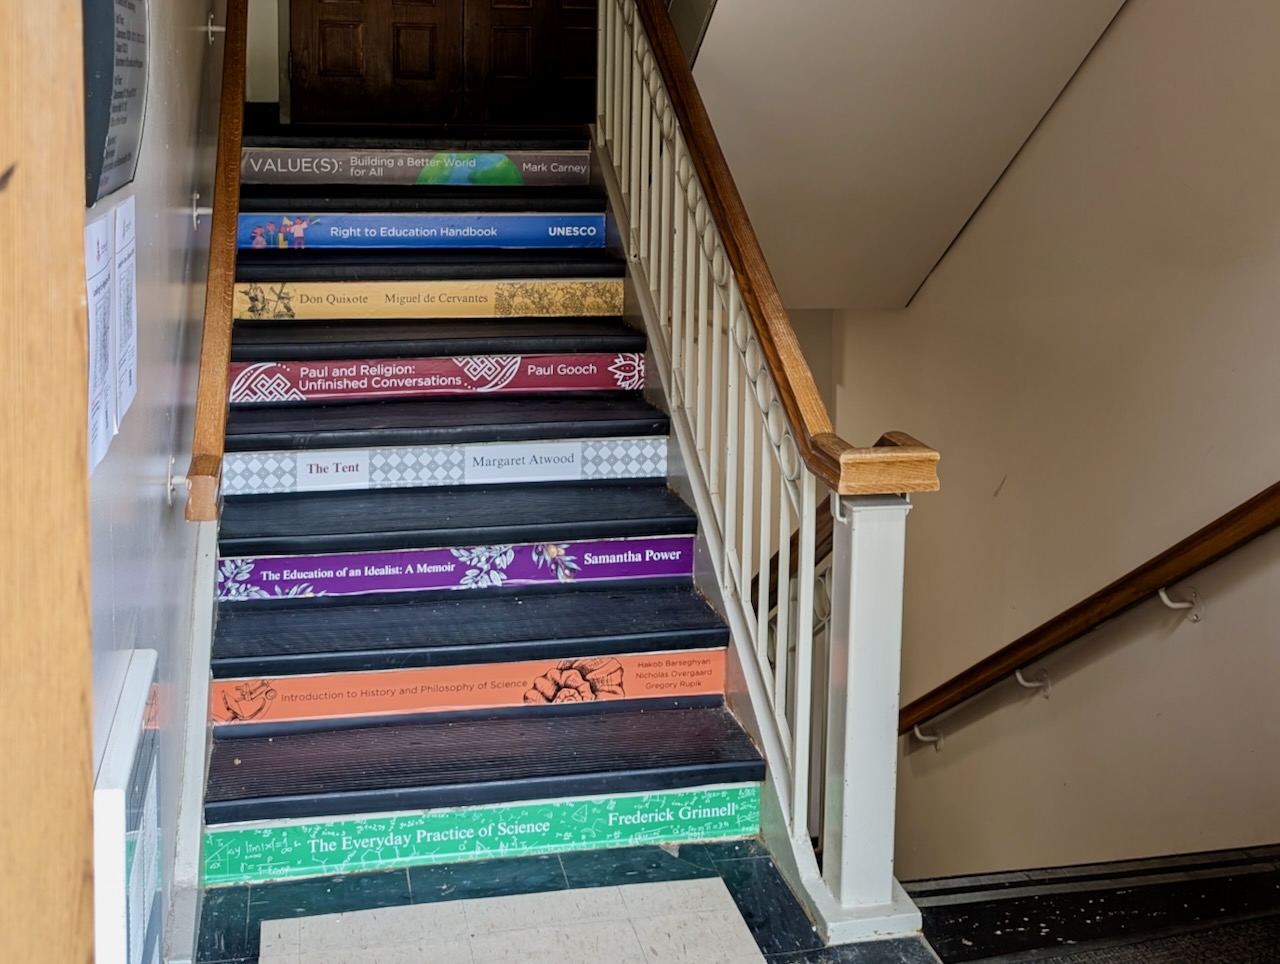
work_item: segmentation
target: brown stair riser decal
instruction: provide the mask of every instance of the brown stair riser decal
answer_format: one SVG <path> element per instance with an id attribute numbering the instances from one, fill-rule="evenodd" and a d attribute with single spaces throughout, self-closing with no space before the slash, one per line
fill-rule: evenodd
<path id="1" fill-rule="evenodd" d="M 505 186 L 586 186 L 590 178 L 590 157 L 588 151 L 464 151 L 362 148 L 283 148 L 251 147 L 242 149 L 241 181 L 248 184 L 351 184 L 496 187 Z"/>
<path id="2" fill-rule="evenodd" d="M 532 355 L 477 355 L 457 357 L 261 362 L 239 362 L 231 364 L 229 400 L 232 404 L 267 404 L 295 401 L 357 400 L 504 393 L 533 393 L 567 391 L 638 390 L 645 386 L 644 354 L 635 352 Z"/>
<path id="3" fill-rule="evenodd" d="M 619 279 L 565 280 L 508 281 L 240 282 L 235 286 L 234 315 L 237 320 L 325 320 L 583 316 L 621 316 L 623 308 L 623 281 Z"/>
<path id="4" fill-rule="evenodd" d="M 338 674 L 214 680 L 210 693 L 210 722 L 215 725 L 315 721 L 515 707 L 538 708 L 571 703 L 716 695 L 723 694 L 725 653 L 717 649 L 439 667 Z"/>

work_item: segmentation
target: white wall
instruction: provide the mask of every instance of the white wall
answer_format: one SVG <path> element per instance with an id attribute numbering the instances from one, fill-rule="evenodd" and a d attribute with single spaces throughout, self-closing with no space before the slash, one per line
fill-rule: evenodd
<path id="1" fill-rule="evenodd" d="M 847 315 L 839 329 L 838 428 L 855 440 L 898 426 L 942 450 L 942 493 L 918 497 L 910 522 L 902 697 L 907 702 L 1277 481 L 1280 335 L 1280 113 L 1274 109 L 1280 82 L 1280 7 L 1271 0 L 1130 0 L 1103 41 L 908 311 Z M 940 755 L 909 743 L 900 770 L 899 874 L 903 879 L 1247 845 L 1280 840 L 1280 719 L 1272 711 L 1280 639 L 1273 605 L 1280 583 L 1279 540 L 1273 537 L 1190 581 L 1207 594 L 1208 619 L 1196 628 L 1149 604 L 1048 664 L 1056 676 L 1050 702 L 1001 690 L 972 713 L 942 723 L 948 743 Z"/>
<path id="2" fill-rule="evenodd" d="M 718 0 L 696 61 L 695 77 L 786 304 L 798 307 L 902 308 L 1030 133 L 1118 9 L 1122 0 L 966 0 L 950 4 L 929 0 Z"/>
<path id="3" fill-rule="evenodd" d="M 95 769 L 98 764 L 131 650 L 153 649 L 159 652 L 160 774 L 159 792 L 165 869 L 172 867 L 182 753 L 182 724 L 187 702 L 195 527 L 184 521 L 181 495 L 170 508 L 165 486 L 170 457 L 176 456 L 176 473 L 185 473 L 189 456 L 208 238 L 208 219 L 194 232 L 191 218 L 192 192 L 199 191 L 205 205 L 212 196 L 213 135 L 220 78 L 222 41 L 211 47 L 203 30 L 210 7 L 202 0 L 175 0 L 151 5 L 149 88 L 143 143 L 135 181 L 85 212 L 88 221 L 133 195 L 137 202 L 139 390 L 106 457 L 91 476 Z M 164 875 L 167 889 L 173 875 L 166 869 Z"/>

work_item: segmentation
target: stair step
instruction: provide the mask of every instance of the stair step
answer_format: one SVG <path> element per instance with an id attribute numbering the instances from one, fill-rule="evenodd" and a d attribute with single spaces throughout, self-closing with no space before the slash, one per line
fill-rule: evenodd
<path id="1" fill-rule="evenodd" d="M 630 588 L 580 589 L 572 593 L 531 591 L 410 596 L 353 603 L 346 599 L 317 599 L 304 608 L 280 599 L 220 609 L 212 650 L 212 669 L 214 678 L 334 673 L 589 657 L 727 646 L 729 632 L 723 621 L 690 586 L 643 586 Z"/>
<path id="2" fill-rule="evenodd" d="M 302 257 L 308 250 L 376 250 L 603 249 L 607 226 L 603 213 L 444 213 L 372 212 L 312 214 L 310 206 L 299 212 L 239 213 L 236 246 L 241 250 L 288 251 L 295 257 Z"/>
<path id="3" fill-rule="evenodd" d="M 232 405 L 244 405 L 480 395 L 636 391 L 644 387 L 644 356 L 637 352 L 616 353 L 573 353 L 523 356 L 518 354 L 394 359 L 352 358 L 319 361 L 231 363 L 228 399 Z"/>
<path id="4" fill-rule="evenodd" d="M 387 721 L 399 723 L 453 719 L 513 717 L 555 713 L 610 712 L 662 706 L 716 706 L 723 702 L 725 651 L 720 649 L 663 653 L 619 653 L 607 656 L 490 663 L 461 666 L 278 677 L 256 676 L 213 680 L 210 686 L 210 717 L 217 739 L 345 727 L 359 727 Z"/>
<path id="5" fill-rule="evenodd" d="M 206 828 L 203 839 L 202 879 L 206 886 L 245 884 L 395 868 L 572 851 L 756 837 L 760 826 L 760 785 L 754 782 L 640 793 L 602 794 L 500 804 L 341 817 L 260 820 L 253 823 L 216 824 Z"/>
<path id="6" fill-rule="evenodd" d="M 623 482 L 611 484 L 578 484 L 552 483 L 516 488 L 481 485 L 441 489 L 392 489 L 355 492 L 313 492 L 274 496 L 246 496 L 225 502 L 219 533 L 219 552 L 224 556 L 365 552 L 426 547 L 455 547 L 690 534 L 696 531 L 696 515 L 685 503 L 661 484 Z"/>
<path id="7" fill-rule="evenodd" d="M 313 123 L 302 125 L 279 123 L 277 104 L 245 104 L 243 144 L 254 147 L 330 147 L 346 150 L 374 147 L 411 149 L 426 148 L 449 150 L 519 149 L 526 150 L 586 150 L 590 144 L 590 135 L 585 127 L 487 127 L 471 125 L 453 125 L 443 128 L 419 124 L 410 125 Z"/>
<path id="8" fill-rule="evenodd" d="M 238 212 L 259 217 L 282 210 L 292 216 L 292 212 L 314 212 L 321 215 L 355 213 L 537 214 L 604 214 L 607 204 L 606 196 L 580 187 L 529 187 L 516 191 L 504 188 L 441 186 L 427 191 L 420 188 L 359 184 L 347 185 L 274 184 L 270 185 L 243 185 Z"/>
<path id="9" fill-rule="evenodd" d="M 666 435 L 669 430 L 669 417 L 638 396 L 617 392 L 531 396 L 490 396 L 312 406 L 264 406 L 233 409 L 228 413 L 226 447 L 228 452 L 248 452 L 269 449 L 288 450 L 440 445 L 572 439 L 616 438 Z"/>
<path id="10" fill-rule="evenodd" d="M 452 357 L 471 355 L 544 354 L 579 352 L 644 352 L 647 342 L 644 333 L 615 317 L 598 316 L 575 318 L 543 318 L 444 320 L 425 322 L 262 322 L 234 328 L 231 357 L 233 362 L 367 358 Z"/>
<path id="11" fill-rule="evenodd" d="M 693 574 L 694 539 L 692 535 L 645 536 L 565 542 L 540 541 L 459 547 L 317 554 L 313 552 L 262 557 L 222 558 L 218 573 L 218 599 L 227 603 L 284 597 L 297 602 L 320 596 L 347 596 L 397 592 L 432 592 L 538 586 L 561 587 L 628 581 L 678 580 L 687 586 Z"/>
<path id="12" fill-rule="evenodd" d="M 660 791 L 715 784 L 753 782 L 764 778 L 762 758 L 736 720 L 723 708 L 693 708 L 420 723 L 213 741 L 204 813 L 208 823 L 479 805 L 600 794 Z"/>
<path id="13" fill-rule="evenodd" d="M 614 255 L 596 249 L 542 250 L 504 249 L 469 251 L 407 251 L 311 250 L 302 251 L 261 249 L 240 252 L 237 257 L 237 281 L 276 284 L 283 282 L 314 281 L 340 282 L 371 281 L 504 281 L 604 279 L 622 278 L 626 263 Z M 612 315 L 620 312 L 599 312 Z"/>
<path id="14" fill-rule="evenodd" d="M 241 177 L 243 184 L 331 184 L 354 185 L 382 184 L 426 186 L 465 185 L 468 189 L 554 185 L 565 186 L 588 185 L 591 171 L 591 153 L 577 140 L 541 142 L 556 146 L 540 148 L 532 140 L 516 148 L 510 139 L 485 140 L 459 146 L 456 142 L 424 147 L 406 147 L 403 142 L 367 140 L 360 144 L 332 146 L 308 146 L 290 138 L 267 138 L 247 136 L 242 150 Z"/>

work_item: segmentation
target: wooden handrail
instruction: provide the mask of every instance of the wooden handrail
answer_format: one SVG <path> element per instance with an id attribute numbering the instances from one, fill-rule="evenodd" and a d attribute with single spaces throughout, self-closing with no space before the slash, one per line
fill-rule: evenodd
<path id="1" fill-rule="evenodd" d="M 918 450 L 931 451 L 908 434 L 900 432 L 890 432 L 880 438 L 871 449 L 881 452 L 880 463 L 889 468 L 889 473 L 896 473 L 913 463 L 905 460 L 895 465 L 895 456 L 901 457 L 902 450 Z M 815 545 L 814 560 L 815 564 L 830 556 L 833 550 L 834 524 L 830 500 L 822 500 L 815 511 Z M 767 567 L 770 580 L 770 592 L 768 602 L 768 612 L 776 607 L 779 582 L 778 575 L 780 552 L 775 552 Z M 794 577 L 798 574 L 800 563 L 799 540 L 799 529 L 791 534 L 789 557 L 789 577 Z M 878 494 L 883 494 L 878 481 L 874 477 L 863 479 Z M 751 598 L 756 600 L 759 590 L 758 573 L 751 585 Z"/>
<path id="2" fill-rule="evenodd" d="M 244 108 L 247 30 L 247 0 L 228 0 L 220 104 L 203 335 L 200 355 L 191 462 L 187 471 L 189 490 L 185 516 L 188 521 L 214 521 L 217 517 L 219 488 L 225 442 L 236 261 L 236 237 Z"/>
<path id="3" fill-rule="evenodd" d="M 938 490 L 937 452 L 913 440 L 911 445 L 859 448 L 835 434 L 830 418 L 822 401 L 705 108 L 663 0 L 636 0 L 638 12 L 686 145 L 693 170 L 700 181 L 728 261 L 731 266 L 788 423 L 806 466 L 831 488 L 842 495 L 902 493 Z"/>
<path id="4" fill-rule="evenodd" d="M 1030 663 L 1070 643 L 1173 584 L 1237 550 L 1259 536 L 1280 525 L 1280 483 L 1277 483 L 1092 595 L 1073 606 L 904 707 L 899 715 L 899 732 L 903 734 L 970 699 Z"/>

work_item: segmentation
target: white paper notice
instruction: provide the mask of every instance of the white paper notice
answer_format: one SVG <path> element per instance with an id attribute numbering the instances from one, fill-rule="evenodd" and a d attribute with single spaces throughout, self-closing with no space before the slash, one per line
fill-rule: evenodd
<path id="1" fill-rule="evenodd" d="M 131 196 L 115 210 L 114 282 L 116 313 L 114 368 L 116 396 L 115 427 L 117 431 L 119 426 L 137 393 L 138 366 L 136 280 L 136 211 L 135 198 Z"/>
<path id="2" fill-rule="evenodd" d="M 562 481 L 579 480 L 582 475 L 582 442 L 564 442 L 499 443 L 464 446 L 464 466 L 465 478 L 468 483 L 497 482 L 507 483 L 557 480 Z"/>
<path id="3" fill-rule="evenodd" d="M 112 320 L 114 304 L 112 277 L 113 269 L 112 243 L 114 239 L 112 218 L 109 214 L 85 227 L 85 251 L 88 321 L 88 389 L 89 463 L 91 473 L 105 455 L 115 430 Z"/>

